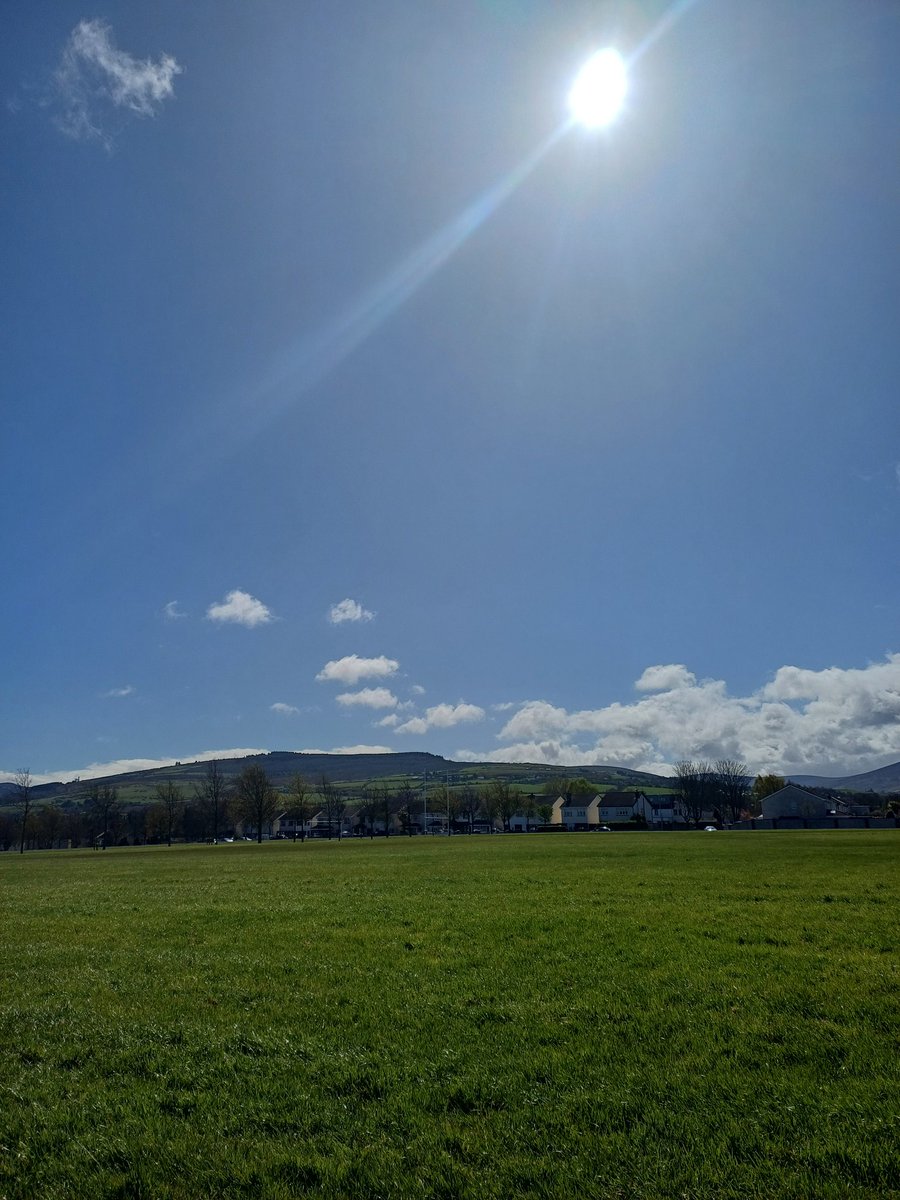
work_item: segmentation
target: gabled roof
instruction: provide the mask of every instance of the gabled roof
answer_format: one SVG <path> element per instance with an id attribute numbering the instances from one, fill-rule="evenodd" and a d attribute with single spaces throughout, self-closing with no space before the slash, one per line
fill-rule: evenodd
<path id="1" fill-rule="evenodd" d="M 628 791 L 611 791 L 607 792 L 601 796 L 601 805 L 605 807 L 611 806 L 620 807 L 633 807 L 641 793 L 634 790 Z"/>
<path id="2" fill-rule="evenodd" d="M 782 800 L 796 800 L 796 801 L 812 799 L 819 803 L 823 803 L 823 798 L 813 793 L 794 784 L 789 784 L 783 788 L 764 797 L 764 802 L 775 799 Z"/>
<path id="3" fill-rule="evenodd" d="M 564 799 L 563 808 L 586 808 L 595 800 L 599 798 L 598 793 L 581 793 L 568 796 Z"/>

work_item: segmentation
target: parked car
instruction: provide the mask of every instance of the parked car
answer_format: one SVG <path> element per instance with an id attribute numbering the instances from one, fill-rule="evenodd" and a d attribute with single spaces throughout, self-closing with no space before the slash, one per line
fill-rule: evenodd
<path id="1" fill-rule="evenodd" d="M 707 825 L 703 828 L 705 832 L 717 832 L 718 828 L 714 825 Z"/>

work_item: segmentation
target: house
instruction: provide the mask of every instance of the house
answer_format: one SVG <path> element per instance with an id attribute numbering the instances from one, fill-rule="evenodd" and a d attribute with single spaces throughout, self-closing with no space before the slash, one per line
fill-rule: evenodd
<path id="1" fill-rule="evenodd" d="M 766 819 L 797 818 L 812 818 L 827 817 L 833 810 L 833 802 L 816 795 L 794 784 L 790 784 L 762 799 L 762 817 Z"/>
<path id="2" fill-rule="evenodd" d="M 277 837 L 297 838 L 312 836 L 314 830 L 317 826 L 321 817 L 321 812 L 316 812 L 310 815 L 306 821 L 302 822 L 294 815 L 283 812 L 272 820 L 272 836 Z"/>
<path id="3" fill-rule="evenodd" d="M 600 803 L 600 797 L 596 794 L 583 794 L 566 795 L 560 808 L 561 823 L 568 829 L 587 829 L 601 824 Z"/>
<path id="4" fill-rule="evenodd" d="M 509 820 L 509 828 L 511 832 L 526 832 L 546 824 L 563 826 L 562 809 L 565 802 L 565 797 L 559 796 L 554 799 L 548 797 L 531 797 L 534 801 L 533 811 L 529 812 L 521 811 L 512 815 Z"/>
<path id="5" fill-rule="evenodd" d="M 661 794 L 649 797 L 645 793 L 639 792 L 635 803 L 634 814 L 643 818 L 648 826 L 657 828 L 668 827 L 683 823 L 677 796 L 673 794 Z"/>
<path id="6" fill-rule="evenodd" d="M 629 821 L 635 817 L 638 803 L 642 793 L 635 791 L 608 791 L 599 797 L 599 823 L 603 824 Z"/>

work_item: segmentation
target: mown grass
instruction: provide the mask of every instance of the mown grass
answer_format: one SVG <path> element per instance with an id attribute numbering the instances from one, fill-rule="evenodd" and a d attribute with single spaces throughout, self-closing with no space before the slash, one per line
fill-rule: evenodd
<path id="1" fill-rule="evenodd" d="M 574 835 L 112 850 L 0 856 L 0 1037 L 0 1197 L 582 1197 L 881 1197 L 900 1195 L 899 836 L 854 831 L 816 833 Z"/>

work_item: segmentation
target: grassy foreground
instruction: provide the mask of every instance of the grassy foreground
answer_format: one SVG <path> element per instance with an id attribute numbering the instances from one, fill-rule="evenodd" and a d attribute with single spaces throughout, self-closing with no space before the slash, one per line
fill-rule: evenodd
<path id="1" fill-rule="evenodd" d="M 855 832 L 516 836 L 328 844 L 158 848 L 0 856 L 0 1197 L 391 1197 L 880 1198 L 900 1195 L 900 835 Z"/>

